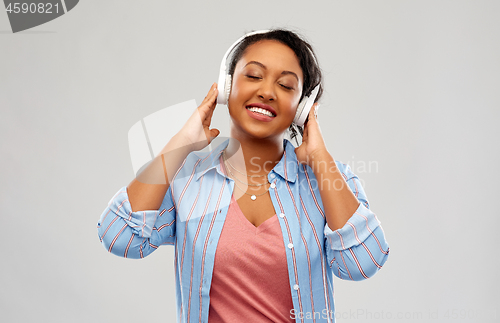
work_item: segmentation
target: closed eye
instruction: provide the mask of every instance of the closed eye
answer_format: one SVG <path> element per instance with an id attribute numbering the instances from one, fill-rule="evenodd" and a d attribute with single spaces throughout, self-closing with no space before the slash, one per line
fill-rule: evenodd
<path id="1" fill-rule="evenodd" d="M 290 87 L 283 84 L 280 84 L 282 87 L 288 90 L 293 90 L 293 87 Z"/>
<path id="2" fill-rule="evenodd" d="M 262 79 L 260 77 L 252 75 L 246 75 L 246 77 L 253 79 Z"/>

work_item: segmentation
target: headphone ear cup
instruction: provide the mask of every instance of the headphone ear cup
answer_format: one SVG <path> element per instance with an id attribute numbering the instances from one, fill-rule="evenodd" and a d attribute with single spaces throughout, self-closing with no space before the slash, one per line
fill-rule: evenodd
<path id="1" fill-rule="evenodd" d="M 229 75 L 226 75 L 225 86 L 224 90 L 225 100 L 226 105 L 228 102 L 231 89 L 232 79 L 231 75 L 227 74 Z"/>
<path id="2" fill-rule="evenodd" d="M 311 109 L 315 102 L 318 93 L 320 89 L 320 85 L 317 85 L 311 92 L 309 96 L 305 96 L 299 104 L 293 123 L 294 123 L 298 126 L 304 126 L 304 124 Z"/>
<path id="3" fill-rule="evenodd" d="M 309 98 L 306 95 L 300 102 L 297 108 L 296 114 L 294 119 L 293 122 L 295 124 L 299 126 L 303 126 L 305 122 L 306 116 L 307 118 L 307 113 L 305 113 L 304 109 L 306 106 L 307 102 Z M 305 115 L 305 117 L 304 118 L 304 113 Z"/>
<path id="4" fill-rule="evenodd" d="M 231 86 L 231 76 L 222 74 L 219 77 L 219 81 L 217 85 L 219 91 L 218 93 L 217 100 L 217 104 L 227 104 L 229 96 L 229 94 Z"/>

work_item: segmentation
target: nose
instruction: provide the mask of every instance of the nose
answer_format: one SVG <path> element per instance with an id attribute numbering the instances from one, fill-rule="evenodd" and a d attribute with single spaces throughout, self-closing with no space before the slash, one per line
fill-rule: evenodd
<path id="1" fill-rule="evenodd" d="M 263 83 L 262 81 L 258 90 L 258 97 L 265 101 L 274 101 L 276 98 L 276 94 L 274 88 L 274 84 L 271 83 L 273 82 L 268 81 L 264 81 Z"/>

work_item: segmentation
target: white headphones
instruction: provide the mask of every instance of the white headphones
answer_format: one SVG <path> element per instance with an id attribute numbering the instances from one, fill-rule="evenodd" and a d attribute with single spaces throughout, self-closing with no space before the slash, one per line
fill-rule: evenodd
<path id="1" fill-rule="evenodd" d="M 227 71 L 228 68 L 226 64 L 227 59 L 232 50 L 243 40 L 247 37 L 256 34 L 261 34 L 269 32 L 271 30 L 261 30 L 257 31 L 251 32 L 245 35 L 232 44 L 226 52 L 221 62 L 218 84 L 219 93 L 217 99 L 217 104 L 227 104 L 231 88 L 232 79 L 231 78 Z M 299 126 L 303 126 L 310 110 L 314 102 L 319 91 L 319 85 L 317 85 L 311 92 L 310 96 L 304 96 L 298 106 L 295 117 L 293 123 Z M 314 55 L 311 50 L 311 55 L 316 62 L 316 59 Z"/>

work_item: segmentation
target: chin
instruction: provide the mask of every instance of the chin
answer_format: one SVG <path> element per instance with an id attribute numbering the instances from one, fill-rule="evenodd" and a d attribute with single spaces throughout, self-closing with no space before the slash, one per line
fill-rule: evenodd
<path id="1" fill-rule="evenodd" d="M 280 133 L 271 132 L 267 131 L 270 129 L 252 129 L 246 132 L 246 134 L 250 137 L 254 139 L 263 140 L 270 140 L 274 141 L 277 140 L 282 141 L 284 137 L 284 131 Z"/>
<path id="2" fill-rule="evenodd" d="M 231 116 L 231 133 L 238 137 L 245 138 L 243 137 L 262 140 L 278 140 L 282 141 L 284 137 L 285 131 L 289 128 L 282 129 L 278 130 L 276 126 L 269 123 L 252 122 L 252 120 L 239 120 L 236 122 Z"/>

